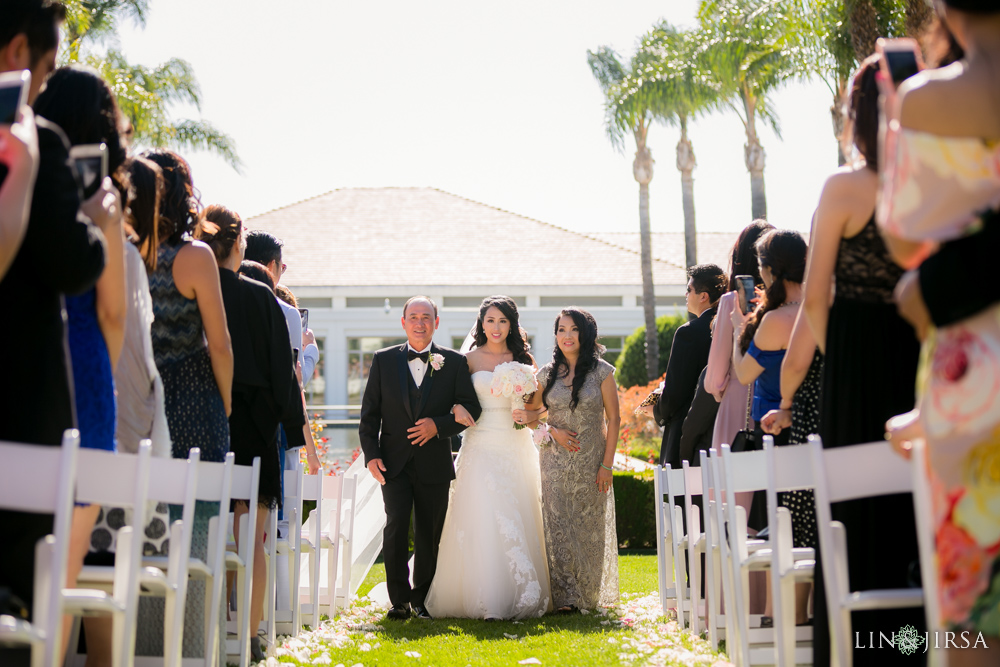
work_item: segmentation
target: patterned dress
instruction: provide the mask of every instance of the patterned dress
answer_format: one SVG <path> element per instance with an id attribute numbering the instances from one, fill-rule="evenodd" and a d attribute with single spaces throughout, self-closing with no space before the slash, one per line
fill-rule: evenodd
<path id="1" fill-rule="evenodd" d="M 967 630 L 1000 637 L 1000 501 L 1000 305 L 994 305 L 951 325 L 931 330 L 923 346 L 917 382 L 918 408 L 927 439 L 928 468 L 931 474 L 936 525 L 936 547 L 942 621 L 953 631 Z M 973 138 L 945 137 L 894 127 L 887 138 L 887 164 L 878 222 L 892 235 L 913 241 L 950 241 L 979 229 L 982 213 L 1000 208 L 1000 143 Z"/>
<path id="2" fill-rule="evenodd" d="M 540 458 L 543 520 L 551 586 L 553 608 L 571 605 L 586 609 L 617 604 L 619 597 L 618 574 L 618 550 L 613 489 L 606 494 L 597 490 L 596 479 L 605 453 L 607 430 L 601 384 L 615 370 L 607 361 L 599 360 L 596 368 L 590 371 L 579 393 L 578 406 L 571 410 L 572 387 L 557 377 L 547 396 L 548 424 L 577 432 L 581 451 L 571 452 L 552 442 L 541 447 Z M 542 366 L 537 375 L 541 386 L 546 387 L 552 368 L 552 363 Z"/>
<path id="3" fill-rule="evenodd" d="M 158 250 L 157 268 L 148 276 L 155 318 L 151 329 L 154 358 L 163 382 L 166 411 L 174 458 L 187 458 L 190 449 L 200 447 L 202 461 L 223 461 L 229 450 L 229 427 L 224 405 L 212 369 L 197 301 L 183 296 L 175 287 L 172 269 L 177 254 L 184 244 L 173 246 L 163 243 Z M 189 583 L 184 622 L 183 657 L 202 657 L 204 652 L 205 582 L 193 580 Z M 153 599 L 142 611 L 148 610 L 149 618 L 141 620 L 140 627 L 150 632 L 140 632 L 137 638 L 137 655 L 162 655 L 163 604 L 161 599 Z M 197 501 L 190 555 L 203 559 L 207 559 L 209 519 L 219 513 L 218 503 Z M 219 664 L 225 664 L 225 632 L 220 632 Z M 182 507 L 170 506 L 171 522 L 180 519 Z M 219 608 L 221 628 L 225 628 L 225 605 Z"/>
<path id="4" fill-rule="evenodd" d="M 817 350 L 805 377 L 794 396 L 791 409 L 792 426 L 788 444 L 802 444 L 807 442 L 808 435 L 819 433 L 819 419 L 821 384 L 821 376 L 823 365 L 823 355 Z M 789 509 L 792 518 L 793 546 L 797 548 L 818 548 L 814 498 L 814 492 L 810 489 L 778 493 L 778 504 Z"/>

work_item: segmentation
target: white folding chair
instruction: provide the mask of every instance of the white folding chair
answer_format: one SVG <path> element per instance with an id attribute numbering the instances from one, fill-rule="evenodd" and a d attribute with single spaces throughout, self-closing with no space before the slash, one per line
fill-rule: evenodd
<path id="1" fill-rule="evenodd" d="M 295 636 L 301 632 L 299 585 L 300 573 L 300 540 L 302 525 L 303 490 L 302 479 L 304 473 L 302 463 L 298 462 L 295 468 L 283 472 L 284 480 L 283 509 L 288 525 L 288 533 L 279 538 L 277 512 L 272 512 L 267 533 L 266 543 L 268 582 L 265 603 L 267 639 L 269 645 L 274 645 L 279 623 L 284 628 L 286 633 Z M 288 575 L 288 588 L 280 596 L 276 578 L 279 557 L 286 559 Z M 278 600 L 289 603 L 289 610 L 278 609 Z"/>
<path id="2" fill-rule="evenodd" d="M 226 571 L 236 571 L 237 611 L 237 640 L 227 640 L 227 655 L 239 655 L 239 663 L 241 667 L 249 664 L 251 638 L 257 635 L 258 628 L 250 628 L 250 610 L 255 549 L 255 534 L 258 509 L 260 466 L 260 457 L 255 457 L 251 466 L 233 466 L 230 499 L 248 501 L 248 512 L 240 518 L 240 538 L 237 543 L 228 545 L 225 557 Z"/>
<path id="3" fill-rule="evenodd" d="M 678 495 L 684 492 L 684 470 L 673 470 L 669 464 L 654 469 L 654 502 L 658 503 L 655 517 L 657 538 L 657 557 L 660 602 L 665 614 L 670 600 L 674 600 L 677 606 L 678 622 L 684 624 L 684 598 L 686 585 L 686 578 L 681 548 L 682 539 L 684 535 L 682 508 L 676 505 L 675 501 Z"/>
<path id="4" fill-rule="evenodd" d="M 749 575 L 751 571 L 771 569 L 772 551 L 768 541 L 749 539 L 747 533 L 747 518 L 745 509 L 736 503 L 736 493 L 761 491 L 767 489 L 767 470 L 765 452 L 761 450 L 736 453 L 730 451 L 729 445 L 723 444 L 721 448 L 720 464 L 725 482 L 723 496 L 734 586 L 733 604 L 728 606 L 728 615 L 734 617 L 734 624 L 738 629 L 738 643 L 728 649 L 731 657 L 735 656 L 739 665 L 773 664 L 775 651 L 773 645 L 775 634 L 772 628 L 763 628 L 753 624 L 749 610 Z M 816 558 L 813 549 L 793 549 L 790 556 L 795 560 L 808 560 Z M 755 645 L 751 652 L 751 644 Z"/>
<path id="5" fill-rule="evenodd" d="M 913 481 L 913 493 L 922 585 L 925 592 L 924 599 L 925 614 L 928 632 L 945 632 L 945 627 L 941 620 L 938 571 L 936 565 L 937 561 L 935 545 L 936 524 L 932 504 L 932 492 L 929 477 L 929 462 L 927 458 L 926 444 L 922 439 L 913 442 L 911 454 L 911 469 Z M 947 651 L 942 649 L 934 642 L 928 649 L 928 664 L 932 667 L 948 667 Z"/>
<path id="6" fill-rule="evenodd" d="M 84 568 L 78 577 L 76 588 L 66 590 L 64 613 L 76 616 L 68 653 L 74 655 L 78 639 L 81 615 L 110 614 L 112 618 L 112 664 L 118 667 L 130 666 L 134 661 L 142 545 L 151 461 L 151 444 L 148 439 L 140 443 L 137 454 L 116 453 L 102 450 L 84 449 L 79 452 L 77 471 L 76 501 L 101 505 L 106 508 L 121 507 L 132 509 L 132 522 L 118 531 L 114 566 Z M 111 588 L 111 596 L 105 588 L 109 583 Z"/>
<path id="7" fill-rule="evenodd" d="M 32 620 L 28 622 L 8 615 L 0 616 L 0 644 L 31 647 L 31 667 L 57 667 L 62 658 L 61 644 L 62 638 L 63 590 L 66 574 L 77 460 L 80 435 L 75 428 L 64 432 L 61 447 L 0 442 L 0 507 L 7 510 L 54 515 L 53 534 L 39 541 L 36 550 Z"/>
<path id="8" fill-rule="evenodd" d="M 335 475 L 302 475 L 303 499 L 310 500 L 315 496 L 317 504 L 303 527 L 299 543 L 301 553 L 308 554 L 308 574 L 309 610 L 312 614 L 312 628 L 318 627 L 321 606 L 326 602 L 328 609 L 328 615 L 332 618 L 338 608 L 338 588 L 343 593 L 339 600 L 349 599 L 350 575 L 350 553 L 344 560 L 341 555 L 350 545 L 350 536 L 346 531 L 353 532 L 353 508 L 357 486 L 356 475 L 349 479 L 342 473 Z M 327 582 L 325 599 L 321 594 L 321 556 L 325 549 L 327 558 Z"/>
<path id="9" fill-rule="evenodd" d="M 902 493 L 913 493 L 913 474 L 910 464 L 894 452 L 888 442 L 880 442 L 824 449 L 820 437 L 814 435 L 809 437 L 815 486 L 815 499 L 818 533 L 830 628 L 831 664 L 849 667 L 853 664 L 853 639 L 851 611 L 910 608 L 923 606 L 925 597 L 922 589 L 895 589 L 851 591 L 848 574 L 846 529 L 843 524 L 832 520 L 830 505 L 835 502 Z"/>
<path id="10" fill-rule="evenodd" d="M 214 667 L 218 657 L 219 635 L 219 615 L 225 588 L 225 560 L 230 494 L 235 454 L 228 453 L 224 462 L 201 462 L 198 448 L 192 448 L 187 461 L 175 459 L 157 462 L 158 471 L 152 478 L 151 489 L 155 489 L 160 474 L 159 467 L 165 463 L 175 466 L 196 465 L 197 473 L 188 475 L 182 519 L 172 526 L 170 556 L 144 556 L 143 566 L 158 568 L 167 573 L 167 579 L 176 582 L 173 610 L 167 599 L 164 653 L 167 667 L 180 667 L 181 661 L 183 621 L 189 579 L 205 580 L 206 584 L 205 606 L 204 655 L 205 666 Z M 219 513 L 209 520 L 207 555 L 205 559 L 191 557 L 191 547 L 196 501 L 219 503 Z M 174 638 L 167 638 L 167 632 L 176 632 Z M 156 490 L 165 494 L 166 488 Z"/>
<path id="11" fill-rule="evenodd" d="M 706 622 L 708 637 L 713 649 L 717 650 L 725 630 L 725 619 L 721 613 L 720 597 L 723 586 L 723 574 L 722 545 L 720 539 L 718 503 L 718 493 L 714 491 L 713 471 L 708 452 L 703 449 L 700 453 L 700 471 L 702 482 L 704 513 L 704 548 L 706 562 L 704 571 L 706 584 Z"/>
<path id="12" fill-rule="evenodd" d="M 768 483 L 767 494 L 771 580 L 772 611 L 775 639 L 776 663 L 778 667 L 793 667 L 797 664 L 812 664 L 811 638 L 813 629 L 809 626 L 797 627 L 795 616 L 795 584 L 812 581 L 815 567 L 815 558 L 800 557 L 796 559 L 793 547 L 792 518 L 787 507 L 778 507 L 778 493 L 812 488 L 814 484 L 811 463 L 811 448 L 807 445 L 774 447 L 772 435 L 764 437 L 764 452 L 767 464 Z"/>
<path id="13" fill-rule="evenodd" d="M 702 497 L 702 482 L 700 470 L 690 467 L 688 461 L 682 461 L 682 468 L 684 479 L 684 496 L 687 515 L 687 529 L 682 544 L 686 549 L 690 583 L 687 597 L 691 634 L 700 635 L 700 617 L 704 602 L 701 597 L 701 586 L 703 575 L 701 564 L 701 554 L 704 553 L 705 545 L 704 533 L 701 528 L 701 514 L 699 506 L 694 503 L 694 497 Z"/>

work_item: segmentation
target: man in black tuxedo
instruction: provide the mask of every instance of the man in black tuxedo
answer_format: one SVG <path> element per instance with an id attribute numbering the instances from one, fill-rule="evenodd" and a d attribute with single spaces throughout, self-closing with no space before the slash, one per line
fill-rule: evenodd
<path id="1" fill-rule="evenodd" d="M 687 310 L 696 318 L 678 328 L 674 335 L 662 393 L 652 412 L 659 424 L 665 427 L 660 453 L 660 465 L 668 464 L 677 469 L 681 464 L 681 444 L 682 427 L 691 405 L 701 371 L 706 367 L 711 343 L 711 325 L 717 309 L 717 303 L 727 284 L 727 278 L 723 270 L 715 264 L 700 264 L 688 268 L 687 273 L 689 277 L 686 293 Z"/>
<path id="2" fill-rule="evenodd" d="M 419 618 L 431 618 L 424 607 L 424 600 L 434 575 L 439 544 L 447 509 L 450 484 L 455 477 L 450 438 L 465 429 L 450 412 L 454 405 L 461 403 L 476 420 L 481 412 L 465 357 L 454 350 L 433 345 L 431 340 L 439 322 L 436 305 L 428 297 L 418 296 L 410 299 L 404 306 L 402 325 L 407 336 L 407 343 L 375 352 L 362 402 L 359 433 L 367 467 L 382 487 L 387 519 L 384 531 L 383 554 L 388 592 L 392 606 L 387 617 L 402 620 L 410 617 L 410 604 Z M 409 582 L 408 535 L 411 512 L 414 516 L 414 569 L 412 590 Z"/>

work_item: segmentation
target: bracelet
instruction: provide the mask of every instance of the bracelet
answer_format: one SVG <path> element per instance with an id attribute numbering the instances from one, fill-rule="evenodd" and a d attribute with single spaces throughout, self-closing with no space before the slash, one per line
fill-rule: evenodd
<path id="1" fill-rule="evenodd" d="M 613 468 L 611 467 L 605 466 L 602 462 L 601 467 L 602 468 L 608 471 L 612 471 L 613 473 Z"/>

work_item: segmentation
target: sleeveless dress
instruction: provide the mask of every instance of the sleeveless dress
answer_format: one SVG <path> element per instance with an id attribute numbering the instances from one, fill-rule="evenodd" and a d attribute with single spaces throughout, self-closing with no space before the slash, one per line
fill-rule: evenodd
<path id="1" fill-rule="evenodd" d="M 548 424 L 577 432 L 581 450 L 573 453 L 554 443 L 546 443 L 540 450 L 541 484 L 545 539 L 554 608 L 572 605 L 585 609 L 614 605 L 619 601 L 618 560 L 614 491 L 601 493 L 595 482 L 605 453 L 607 429 L 601 384 L 616 369 L 604 360 L 599 360 L 597 366 L 588 374 L 580 391 L 577 407 L 571 410 L 572 387 L 557 377 L 546 397 Z M 536 373 L 540 386 L 546 387 L 554 366 L 550 362 Z"/>
<path id="2" fill-rule="evenodd" d="M 478 423 L 466 431 L 456 465 L 456 478 L 450 489 L 448 509 L 440 542 L 436 572 L 425 601 L 428 610 L 434 618 L 488 618 L 517 619 L 542 616 L 550 607 L 550 593 L 542 524 L 540 478 L 537 454 L 530 429 L 513 429 L 511 398 L 491 396 L 492 371 L 478 371 L 472 374 L 473 384 L 483 411 Z"/>
<path id="3" fill-rule="evenodd" d="M 183 296 L 175 287 L 172 270 L 175 258 L 184 243 L 173 246 L 164 243 L 158 248 L 156 269 L 148 275 L 154 315 L 151 331 L 154 358 L 163 382 L 165 407 L 174 458 L 187 458 L 190 448 L 199 447 L 202 461 L 223 461 L 229 450 L 229 427 L 224 405 L 212 369 L 197 301 Z M 184 620 L 183 657 L 204 657 L 204 623 L 206 586 L 203 581 L 191 580 L 189 584 Z M 161 655 L 163 650 L 163 599 L 152 599 L 141 611 L 149 610 L 149 619 L 140 623 L 137 644 L 137 655 Z M 208 550 L 208 521 L 219 512 L 218 503 L 197 501 L 191 551 L 193 557 L 206 559 Z M 225 664 L 225 632 L 220 632 L 219 664 Z M 181 506 L 170 506 L 171 522 L 181 518 Z M 225 603 L 219 609 L 221 628 L 225 628 Z"/>
<path id="4" fill-rule="evenodd" d="M 919 351 L 914 331 L 897 313 L 891 294 L 903 271 L 892 261 L 872 217 L 858 235 L 840 240 L 835 271 L 835 298 L 829 314 L 820 404 L 820 433 L 825 448 L 884 440 L 886 419 L 913 408 L 913 388 Z M 849 581 L 853 590 L 904 588 L 915 584 L 919 576 L 915 521 L 911 495 L 897 495 L 835 503 L 831 509 L 833 519 L 843 522 L 847 531 Z M 922 608 L 853 612 L 851 627 L 863 637 L 913 624 L 922 635 L 926 626 Z M 829 665 L 829 631 L 822 575 L 822 562 L 817 551 L 817 569 L 815 573 L 814 665 Z M 904 655 L 895 649 L 855 651 L 854 665 L 913 665 L 925 658 Z"/>
<path id="5" fill-rule="evenodd" d="M 936 547 L 942 620 L 949 630 L 981 632 L 992 637 L 1000 636 L 1000 497 L 1000 305 L 995 305 L 951 325 L 931 330 L 924 344 L 917 382 L 918 407 L 927 442 L 928 467 L 932 483 L 936 526 Z M 982 214 L 1000 207 L 1000 142 L 986 142 L 976 138 L 944 137 L 903 129 L 893 121 L 886 143 L 890 148 L 878 221 L 889 233 L 913 241 L 949 241 L 978 230 Z"/>
<path id="6" fill-rule="evenodd" d="M 96 302 L 96 288 L 92 288 L 80 295 L 65 297 L 75 402 L 81 447 L 113 451 L 117 449 L 115 437 L 116 411 L 115 390 L 109 352 L 97 319 Z"/>
<path id="7" fill-rule="evenodd" d="M 823 365 L 823 356 L 817 349 L 804 379 L 793 397 L 791 412 L 792 422 L 788 444 L 806 444 L 808 436 L 819 432 L 821 380 Z M 814 494 L 811 488 L 778 493 L 778 504 L 789 509 L 792 520 L 793 546 L 797 548 L 818 548 Z"/>

